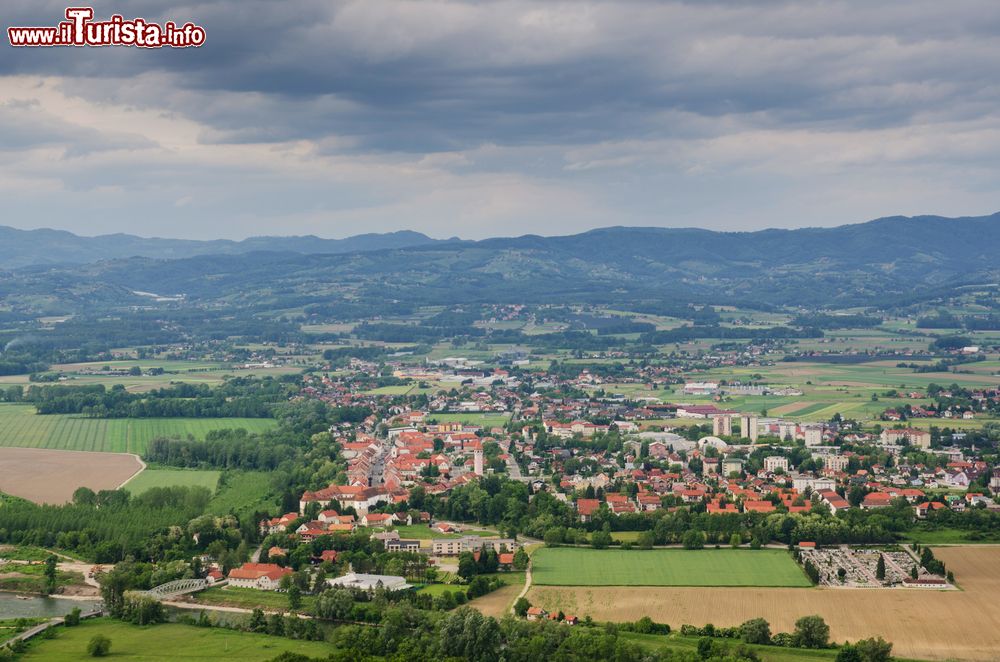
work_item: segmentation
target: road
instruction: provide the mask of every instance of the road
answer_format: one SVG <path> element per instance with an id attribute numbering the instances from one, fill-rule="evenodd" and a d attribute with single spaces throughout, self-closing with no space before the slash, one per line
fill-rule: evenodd
<path id="1" fill-rule="evenodd" d="M 532 574 L 531 561 L 529 557 L 529 562 L 525 572 L 525 584 L 521 591 L 514 600 L 511 606 L 511 613 L 514 613 L 516 604 L 518 600 L 526 596 L 531 587 L 532 581 Z"/>
<path id="2" fill-rule="evenodd" d="M 509 478 L 523 482 L 529 482 L 533 479 L 529 477 L 524 477 L 518 464 L 514 460 L 508 452 L 506 461 Z"/>

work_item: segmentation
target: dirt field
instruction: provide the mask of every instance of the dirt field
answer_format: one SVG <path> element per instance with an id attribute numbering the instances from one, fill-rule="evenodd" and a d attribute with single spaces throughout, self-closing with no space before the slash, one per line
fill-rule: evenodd
<path id="1" fill-rule="evenodd" d="M 40 503 L 63 503 L 71 500 L 73 492 L 79 487 L 85 486 L 95 490 L 116 488 L 142 469 L 143 465 L 137 456 L 129 454 L 49 450 L 22 448 L 0 448 L 0 492 L 28 499 Z"/>
<path id="2" fill-rule="evenodd" d="M 527 597 L 533 604 L 582 617 L 588 615 L 597 620 L 630 621 L 645 615 L 677 627 L 683 624 L 733 626 L 754 617 L 768 618 L 774 631 L 792 631 L 794 621 L 802 615 L 821 614 L 831 627 L 831 637 L 841 642 L 880 635 L 894 643 L 894 655 L 933 660 L 997 660 L 1000 655 L 1000 602 L 996 601 L 1000 591 L 1000 547 L 984 546 L 936 548 L 934 553 L 954 572 L 962 591 L 939 591 L 916 589 L 850 589 L 587 587 L 532 587 Z"/>
<path id="3" fill-rule="evenodd" d="M 477 609 L 485 615 L 494 617 L 499 619 L 510 612 L 510 608 L 518 595 L 523 588 L 523 584 L 518 584 L 503 587 L 486 595 L 469 602 L 469 605 Z"/>

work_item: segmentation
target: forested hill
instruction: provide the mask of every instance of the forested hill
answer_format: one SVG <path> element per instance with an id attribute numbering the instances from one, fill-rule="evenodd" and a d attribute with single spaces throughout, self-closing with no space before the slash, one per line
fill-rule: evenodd
<path id="1" fill-rule="evenodd" d="M 894 217 L 841 227 L 730 233 L 693 229 L 635 228 L 613 227 L 562 237 L 527 236 L 479 241 L 444 241 L 415 246 L 332 255 L 268 252 L 168 260 L 143 258 L 111 261 L 78 268 L 22 271 L 15 275 L 35 281 L 56 280 L 154 292 L 184 293 L 190 300 L 226 298 L 256 306 L 283 302 L 298 305 L 342 299 L 401 300 L 423 303 L 661 300 L 831 306 L 892 304 L 915 298 L 929 298 L 962 285 L 1000 281 L 1000 214 L 978 218 Z"/>
<path id="2" fill-rule="evenodd" d="M 253 237 L 241 241 L 219 240 L 206 241 L 148 238 L 125 234 L 116 234 L 91 237 L 78 236 L 69 232 L 48 229 L 22 230 L 0 225 L 0 268 L 16 268 L 35 265 L 70 264 L 85 264 L 103 260 L 136 257 L 175 259 L 201 255 L 240 254 L 264 250 L 290 251 L 303 254 L 316 253 L 334 254 L 416 246 L 437 241 L 417 232 L 405 231 L 382 234 L 364 234 L 342 239 L 324 239 L 313 236 L 279 237 Z"/>

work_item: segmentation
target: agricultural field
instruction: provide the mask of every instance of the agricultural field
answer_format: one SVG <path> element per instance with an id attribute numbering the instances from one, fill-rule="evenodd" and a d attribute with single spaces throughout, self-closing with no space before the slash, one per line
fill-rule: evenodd
<path id="1" fill-rule="evenodd" d="M 95 634 L 101 634 L 112 640 L 110 659 L 132 662 L 149 662 L 167 660 L 184 660 L 188 662 L 215 662 L 221 660 L 232 660 L 242 662 L 265 662 L 285 652 L 324 658 L 335 649 L 328 643 L 297 640 L 219 628 L 207 628 L 171 623 L 148 626 L 137 626 L 107 619 L 96 619 L 72 628 L 59 628 L 57 637 L 53 639 L 36 639 L 19 659 L 52 662 L 80 661 L 93 659 L 86 652 L 87 643 Z"/>
<path id="2" fill-rule="evenodd" d="M 242 428 L 252 432 L 259 432 L 275 427 L 276 423 L 273 419 L 223 418 L 97 419 L 74 415 L 37 415 L 33 406 L 21 404 L 0 404 L 0 447 L 19 447 L 143 454 L 149 441 L 157 437 L 185 437 L 189 435 L 203 439 L 207 432 L 220 429 Z"/>
<path id="3" fill-rule="evenodd" d="M 140 494 L 153 487 L 198 486 L 207 488 L 214 494 L 220 478 L 220 472 L 208 470 L 152 469 L 147 468 L 126 483 L 123 487 L 133 494 Z"/>
<path id="4" fill-rule="evenodd" d="M 132 392 L 142 392 L 168 386 L 172 382 L 181 382 L 214 386 L 222 383 L 229 376 L 259 376 L 290 374 L 298 372 L 301 368 L 293 366 L 278 366 L 271 368 L 237 369 L 229 364 L 209 361 L 193 361 L 146 359 L 88 363 L 56 364 L 50 367 L 49 373 L 57 373 L 66 377 L 66 384 L 77 385 L 104 384 L 107 388 L 119 383 Z M 99 374 L 105 366 L 114 370 L 127 370 L 135 366 L 145 371 L 151 368 L 162 368 L 165 373 L 158 375 L 117 375 Z M 26 376 L 16 376 L 9 383 L 27 383 Z"/>
<path id="5" fill-rule="evenodd" d="M 955 574 L 961 590 L 897 589 L 892 590 L 823 588 L 805 590 L 785 588 L 634 587 L 625 592 L 619 588 L 596 586 L 533 586 L 527 597 L 533 604 L 597 620 L 632 621 L 646 615 L 676 628 L 685 623 L 702 625 L 709 622 L 722 627 L 735 626 L 751 618 L 762 617 L 771 622 L 773 631 L 792 631 L 796 618 L 819 613 L 831 627 L 831 639 L 842 641 L 881 636 L 894 643 L 894 654 L 912 659 L 996 661 L 996 651 L 1000 649 L 1000 605 L 995 598 L 1000 592 L 1000 576 L 995 572 L 1000 559 L 1000 547 L 986 546 L 939 547 L 933 551 Z"/>
<path id="6" fill-rule="evenodd" d="M 641 550 L 599 550 L 576 548 L 541 548 L 532 557 L 532 583 L 541 586 L 759 586 L 808 587 L 811 583 L 789 554 L 783 550 L 693 550 L 671 549 Z"/>
<path id="7" fill-rule="evenodd" d="M 932 403 L 930 399 L 905 397 L 912 391 L 923 393 L 930 383 L 945 385 L 956 383 L 969 388 L 999 386 L 1000 377 L 990 365 L 969 374 L 948 372 L 916 373 L 910 369 L 896 367 L 896 361 L 874 361 L 860 364 L 839 364 L 815 362 L 780 362 L 772 366 L 718 368 L 687 376 L 691 381 L 751 380 L 765 383 L 773 387 L 791 387 L 802 391 L 802 396 L 726 396 L 719 402 L 708 396 L 693 396 L 684 394 L 679 387 L 672 391 L 637 391 L 635 387 L 621 390 L 627 394 L 658 397 L 664 400 L 687 403 L 713 403 L 737 410 L 762 412 L 792 420 L 808 421 L 827 420 L 836 414 L 866 422 L 876 421 L 885 409 L 910 405 L 926 405 Z M 915 420 L 914 425 L 960 427 L 982 425 L 984 418 L 971 421 L 935 420 Z M 886 396 L 887 391 L 896 390 L 901 397 Z"/>
<path id="8" fill-rule="evenodd" d="M 131 454 L 113 453 L 96 453 L 19 448 L 0 448 L 0 492 L 40 503 L 60 504 L 71 500 L 73 492 L 78 488 L 84 486 L 94 490 L 115 489 L 142 469 L 143 465 L 137 456 Z"/>

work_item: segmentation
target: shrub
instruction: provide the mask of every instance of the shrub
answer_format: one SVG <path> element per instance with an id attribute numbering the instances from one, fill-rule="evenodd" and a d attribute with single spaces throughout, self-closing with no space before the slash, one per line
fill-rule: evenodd
<path id="1" fill-rule="evenodd" d="M 770 625 L 768 621 L 762 618 L 756 618 L 747 621 L 742 624 L 739 629 L 741 638 L 747 643 L 752 644 L 770 644 L 771 638 Z"/>
<path id="2" fill-rule="evenodd" d="M 107 637 L 98 633 L 92 637 L 88 643 L 87 648 L 87 653 L 93 657 L 103 657 L 109 654 L 111 647 L 111 640 Z"/>

